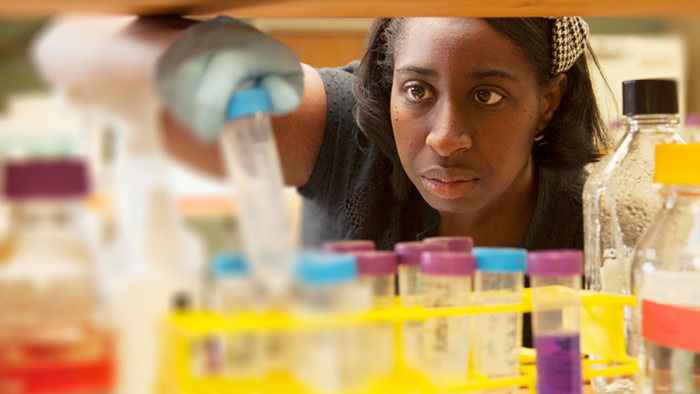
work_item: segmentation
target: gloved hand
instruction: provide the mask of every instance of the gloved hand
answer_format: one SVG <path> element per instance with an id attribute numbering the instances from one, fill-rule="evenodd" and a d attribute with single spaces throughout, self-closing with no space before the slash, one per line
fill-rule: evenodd
<path id="1" fill-rule="evenodd" d="M 247 24 L 227 17 L 218 17 L 209 21 L 192 26 L 182 33 L 159 59 L 156 78 L 158 92 L 176 118 L 188 126 L 204 141 L 213 140 L 219 135 L 229 99 L 238 91 L 255 86 L 262 87 L 268 93 L 274 115 L 290 112 L 297 108 L 301 100 L 303 88 L 303 73 L 298 59 L 291 49 Z"/>

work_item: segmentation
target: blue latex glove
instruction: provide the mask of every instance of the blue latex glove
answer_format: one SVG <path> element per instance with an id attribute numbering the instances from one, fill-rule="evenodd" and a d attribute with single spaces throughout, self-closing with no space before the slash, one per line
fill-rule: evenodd
<path id="1" fill-rule="evenodd" d="M 191 128 L 201 140 L 207 141 L 215 139 L 220 133 L 227 105 L 231 97 L 238 91 L 255 86 L 262 87 L 268 94 L 272 107 L 272 114 L 282 114 L 290 112 L 297 108 L 301 100 L 303 88 L 303 73 L 298 59 L 291 49 L 247 24 L 227 17 L 219 17 L 189 28 L 180 35 L 160 58 L 157 69 L 157 88 L 161 97 L 177 119 Z"/>

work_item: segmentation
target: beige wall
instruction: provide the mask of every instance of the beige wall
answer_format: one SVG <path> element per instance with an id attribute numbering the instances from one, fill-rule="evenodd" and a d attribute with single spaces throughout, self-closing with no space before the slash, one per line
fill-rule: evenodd
<path id="1" fill-rule="evenodd" d="M 312 32 L 270 32 L 273 36 L 289 46 L 295 51 L 301 61 L 314 67 L 331 67 L 344 65 L 353 60 L 358 59 L 361 55 L 365 32 L 318 33 Z"/>
<path id="2" fill-rule="evenodd" d="M 352 18 L 322 19 L 266 18 L 251 20 L 256 26 L 277 38 L 294 49 L 302 61 L 315 67 L 324 67 L 341 66 L 361 56 L 365 36 L 372 19 Z M 590 25 L 593 34 L 637 34 L 641 35 L 676 34 L 685 40 L 687 56 L 686 104 L 685 113 L 692 114 L 700 114 L 700 18 L 684 18 L 680 17 L 650 18 L 608 18 L 604 17 L 586 18 Z"/>
<path id="3" fill-rule="evenodd" d="M 362 54 L 362 50 L 366 34 L 373 19 L 360 18 L 266 18 L 250 20 L 255 26 L 278 39 L 293 49 L 297 54 L 301 61 L 314 67 L 329 67 L 342 66 L 353 60 L 358 59 Z"/>
<path id="4" fill-rule="evenodd" d="M 670 32 L 678 34 L 686 39 L 687 63 L 687 94 L 686 109 L 688 114 L 700 114 L 700 18 L 673 18 L 666 21 L 666 29 Z"/>
<path id="5" fill-rule="evenodd" d="M 373 19 L 357 18 L 327 18 L 323 19 L 303 18 L 266 18 L 249 20 L 255 25 L 276 37 L 294 49 L 302 61 L 315 67 L 340 66 L 360 56 L 366 33 Z M 586 18 L 594 34 L 651 34 L 676 33 L 685 38 L 687 53 L 687 113 L 700 114 L 700 17 L 686 18 L 678 16 L 673 17 L 637 19 L 633 18 Z M 41 20 L 17 20 L 5 19 L 0 22 L 0 67 L 3 83 L 0 83 L 0 113 L 3 100 L 6 95 L 21 91 L 40 89 L 40 84 L 26 58 L 25 47 L 41 25 Z"/>

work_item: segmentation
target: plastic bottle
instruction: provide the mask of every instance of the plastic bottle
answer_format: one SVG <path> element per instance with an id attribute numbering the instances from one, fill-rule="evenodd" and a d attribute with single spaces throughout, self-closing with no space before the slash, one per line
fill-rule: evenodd
<path id="1" fill-rule="evenodd" d="M 408 307 L 423 305 L 422 296 L 423 292 L 421 268 L 421 253 L 426 252 L 442 251 L 446 250 L 445 244 L 439 243 L 406 242 L 395 243 L 394 250 L 398 259 L 398 266 L 399 292 L 401 304 Z"/>
<path id="2" fill-rule="evenodd" d="M 293 341 L 295 348 L 295 356 L 294 373 L 298 380 L 318 393 L 335 393 L 357 390 L 366 383 L 366 369 L 363 364 L 369 355 L 358 349 L 359 335 L 363 331 L 355 327 L 341 327 L 337 328 L 306 331 L 302 331 Z M 300 254 L 296 263 L 297 295 L 294 308 L 295 313 L 304 316 L 315 316 L 358 312 L 370 309 L 370 298 L 365 288 L 358 284 L 355 258 L 349 255 L 308 253 Z"/>
<path id="3" fill-rule="evenodd" d="M 372 307 L 376 309 L 387 308 L 394 306 L 397 265 L 397 258 L 395 253 L 386 251 L 353 252 L 356 262 L 360 285 L 369 289 Z M 360 338 L 363 342 L 358 348 L 363 349 L 370 349 L 371 353 L 367 357 L 368 376 L 376 377 L 389 375 L 394 364 L 394 347 L 393 326 L 389 323 L 379 323 L 370 326 Z"/>
<path id="4" fill-rule="evenodd" d="M 397 256 L 398 268 L 398 291 L 400 298 L 401 305 L 405 307 L 415 307 L 423 305 L 423 277 L 421 271 L 420 262 L 421 254 L 425 251 L 445 251 L 445 245 L 437 243 L 431 244 L 420 242 L 402 242 L 395 244 L 394 250 Z M 421 331 L 422 323 L 415 321 L 406 321 L 402 331 L 402 338 L 404 358 L 406 365 L 415 369 L 421 368 L 422 338 Z"/>
<path id="5" fill-rule="evenodd" d="M 359 283 L 369 288 L 372 299 L 372 306 L 375 308 L 386 308 L 394 306 L 395 288 L 395 280 L 397 269 L 397 257 L 395 253 L 387 251 L 362 251 L 351 254 L 356 258 L 357 270 L 359 277 Z"/>
<path id="6" fill-rule="evenodd" d="M 438 236 L 436 237 L 429 237 L 424 239 L 423 242 L 431 244 L 436 243 L 445 245 L 446 250 L 450 251 L 461 252 L 471 252 L 473 245 L 473 240 L 471 237 L 451 236 Z"/>
<path id="7" fill-rule="evenodd" d="M 248 261 L 242 253 L 232 252 L 218 252 L 212 260 L 211 270 L 213 293 L 210 299 L 212 309 L 226 313 L 234 313 L 242 311 L 251 310 L 256 301 L 254 287 L 250 277 L 250 267 Z"/>
<path id="8" fill-rule="evenodd" d="M 664 199 L 663 209 L 659 212 L 635 250 L 633 265 L 633 283 L 637 301 L 634 336 L 640 369 L 637 382 L 637 393 L 700 393 L 700 336 L 697 331 L 700 324 L 700 194 L 700 144 L 678 145 L 659 145 L 656 149 L 656 168 L 654 179 L 660 186 L 660 193 Z"/>
<path id="9" fill-rule="evenodd" d="M 245 251 L 250 260 L 253 278 L 272 299 L 282 302 L 287 294 L 291 283 L 294 254 L 293 235 L 284 198 L 284 191 L 281 167 L 269 116 L 271 105 L 266 92 L 261 88 L 255 87 L 235 93 L 229 102 L 226 115 L 227 120 L 221 138 L 221 143 L 228 173 L 234 181 Z"/>
<path id="10" fill-rule="evenodd" d="M 629 279 L 625 273 L 634 246 L 661 206 L 661 201 L 654 189 L 652 181 L 655 145 L 683 141 L 678 133 L 679 123 L 676 82 L 672 80 L 633 80 L 623 82 L 623 123 L 626 132 L 621 142 L 594 167 L 584 187 L 584 221 L 586 264 L 586 287 L 592 290 L 626 294 L 630 294 Z"/>
<path id="11" fill-rule="evenodd" d="M 113 339 L 99 308 L 94 258 L 81 232 L 82 199 L 88 191 L 86 168 L 82 161 L 74 159 L 6 163 L 6 195 L 12 206 L 13 220 L 8 247 L 2 252 L 0 268 L 0 376 L 0 392 L 16 394 L 53 393 L 57 394 L 82 392 L 99 393 L 111 393 L 114 381 L 114 362 Z"/>
<path id="12" fill-rule="evenodd" d="M 679 132 L 678 100 L 675 80 L 629 80 L 623 83 L 623 123 L 625 135 L 615 148 L 594 166 L 585 184 L 583 193 L 586 288 L 591 290 L 631 295 L 631 282 L 630 262 L 633 248 L 662 205 L 662 201 L 654 189 L 652 179 L 654 164 L 654 147 L 664 143 L 683 142 Z M 591 384 L 599 394 L 607 390 L 631 392 L 633 388 L 632 376 L 597 378 Z"/>
<path id="13" fill-rule="evenodd" d="M 478 317 L 475 333 L 478 339 L 475 344 L 474 355 L 474 370 L 488 378 L 503 378 L 517 376 L 519 372 L 519 352 L 522 342 L 522 314 L 518 312 L 487 313 Z M 503 305 L 520 304 L 522 300 L 522 293 L 527 262 L 527 255 L 525 249 L 487 248 L 475 248 L 472 252 L 476 259 L 476 268 L 475 283 L 476 303 L 482 305 Z M 518 386 L 508 388 L 488 390 L 487 393 L 510 394 L 518 393 Z"/>
<path id="14" fill-rule="evenodd" d="M 146 228 L 141 230 L 143 234 L 143 260 L 113 278 L 109 278 L 111 282 L 109 294 L 109 312 L 118 334 L 117 348 L 118 360 L 116 391 L 120 394 L 128 394 L 136 392 L 152 392 L 155 383 L 160 347 L 160 320 L 170 309 L 173 299 L 180 294 L 190 299 L 190 307 L 195 308 L 199 307 L 198 297 L 201 293 L 201 278 L 190 274 L 183 266 L 179 253 L 182 249 L 176 246 L 179 239 L 177 221 L 168 202 L 168 195 L 163 191 L 154 190 L 148 203 L 150 209 L 143 220 Z"/>
<path id="15" fill-rule="evenodd" d="M 205 338 L 202 342 L 201 351 L 195 356 L 193 365 L 194 375 L 205 376 L 219 375 L 234 380 L 261 378 L 263 371 L 263 337 L 250 332 L 236 332 L 229 335 L 221 335 Z M 250 267 L 243 254 L 234 252 L 219 252 L 213 258 L 211 268 L 212 281 L 209 307 L 223 316 L 231 316 L 236 314 L 253 310 L 256 302 L 255 290 L 250 275 Z"/>
<path id="16" fill-rule="evenodd" d="M 581 301 L 579 292 L 583 270 L 583 255 L 581 251 L 569 250 L 548 250 L 528 253 L 528 273 L 531 279 L 533 316 L 532 321 L 532 328 L 537 358 L 537 392 L 551 394 L 576 394 L 582 392 L 582 377 L 580 343 L 580 335 L 581 325 L 580 318 Z"/>
<path id="17" fill-rule="evenodd" d="M 453 382 L 457 384 L 465 381 L 467 376 L 470 350 L 469 345 L 469 317 L 465 315 L 425 319 L 423 329 L 423 369 L 434 381 L 444 384 Z M 471 301 L 472 279 L 475 268 L 475 260 L 472 254 L 464 252 L 455 252 L 442 251 L 438 252 L 424 252 L 421 256 L 421 271 L 423 275 L 424 286 L 423 307 L 428 308 L 453 307 L 461 307 L 469 305 Z"/>
<path id="18" fill-rule="evenodd" d="M 366 251 L 371 251 L 375 250 L 375 245 L 374 241 L 368 240 L 339 240 L 337 241 L 327 241 L 323 243 L 322 248 L 323 251 L 329 253 L 348 253 Z"/>

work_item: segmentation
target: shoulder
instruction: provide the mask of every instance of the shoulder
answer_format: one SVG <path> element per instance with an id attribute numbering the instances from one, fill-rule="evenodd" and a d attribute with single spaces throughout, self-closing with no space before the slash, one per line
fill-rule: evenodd
<path id="1" fill-rule="evenodd" d="M 330 203 L 347 196 L 371 183 L 376 178 L 386 178 L 386 174 L 390 167 L 386 159 L 372 142 L 361 133 L 352 112 L 354 105 L 352 87 L 354 80 L 353 73 L 359 62 L 353 62 L 344 67 L 319 69 L 318 72 L 322 79 L 326 90 L 327 102 L 325 131 L 317 159 L 309 181 L 299 189 L 303 196 L 322 202 L 326 201 Z"/>
<path id="2" fill-rule="evenodd" d="M 532 221 L 522 245 L 528 249 L 543 249 L 566 248 L 583 249 L 583 226 L 582 193 L 587 173 L 583 171 L 555 171 L 543 166 L 538 166 L 538 197 L 536 209 Z"/>
<path id="3" fill-rule="evenodd" d="M 355 60 L 342 67 L 330 67 L 318 68 L 317 71 L 323 76 L 333 77 L 334 76 L 338 77 L 339 76 L 352 76 L 359 65 L 359 60 Z"/>
<path id="4" fill-rule="evenodd" d="M 322 68 L 317 70 L 323 82 L 325 90 L 327 104 L 326 115 L 326 137 L 336 137 L 343 139 L 350 138 L 354 140 L 358 132 L 358 128 L 352 112 L 355 105 L 355 101 L 353 95 L 354 71 L 357 67 L 358 62 L 356 61 L 343 67 L 333 68 Z M 327 135 L 329 131 L 333 133 L 331 136 Z"/>
<path id="5" fill-rule="evenodd" d="M 354 61 L 342 67 L 322 68 L 316 69 L 323 81 L 327 92 L 327 94 L 342 93 L 352 96 L 352 87 L 355 77 L 354 73 L 359 64 L 359 61 Z"/>

